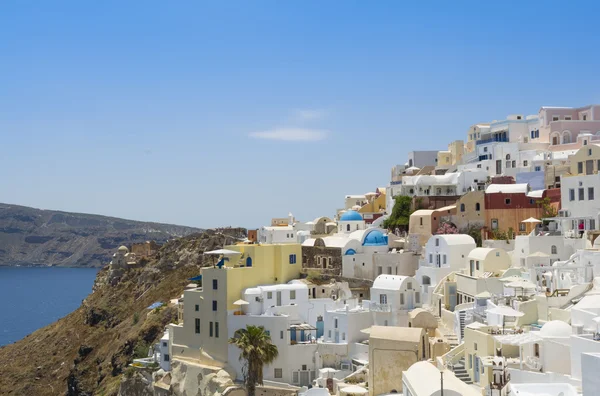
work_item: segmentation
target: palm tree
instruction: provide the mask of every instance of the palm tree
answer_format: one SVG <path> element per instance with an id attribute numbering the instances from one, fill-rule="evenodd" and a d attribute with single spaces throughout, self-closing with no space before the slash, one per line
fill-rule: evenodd
<path id="1" fill-rule="evenodd" d="M 262 326 L 257 326 L 249 325 L 244 329 L 238 329 L 235 333 L 233 337 L 229 339 L 229 343 L 235 345 L 241 350 L 240 355 L 240 361 L 244 361 L 243 369 L 244 380 L 248 396 L 255 396 L 255 386 L 263 384 L 263 365 L 272 363 L 278 355 L 278 351 L 276 346 L 272 344 L 270 335 L 266 332 Z"/>

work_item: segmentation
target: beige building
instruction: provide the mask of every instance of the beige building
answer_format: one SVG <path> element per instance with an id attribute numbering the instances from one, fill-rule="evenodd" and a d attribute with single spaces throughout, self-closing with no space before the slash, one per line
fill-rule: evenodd
<path id="1" fill-rule="evenodd" d="M 456 205 L 448 206 L 437 209 L 423 209 L 415 211 L 410 215 L 409 224 L 409 234 L 414 235 L 419 235 L 419 242 L 420 246 L 425 245 L 431 236 L 435 234 L 444 218 L 450 218 L 456 214 Z"/>
<path id="2" fill-rule="evenodd" d="M 583 175 L 598 174 L 600 167 L 600 145 L 595 144 L 591 144 L 581 148 L 573 155 L 569 157 L 570 163 L 570 175 Z"/>
<path id="3" fill-rule="evenodd" d="M 437 168 L 446 169 L 452 166 L 463 163 L 462 161 L 465 149 L 464 140 L 456 140 L 448 145 L 448 150 L 443 151 L 439 151 L 437 155 Z"/>
<path id="4" fill-rule="evenodd" d="M 472 226 L 483 226 L 485 222 L 485 208 L 484 191 L 470 191 L 459 198 L 456 203 L 454 212 L 448 216 L 443 216 L 442 219 L 453 223 L 460 231 L 465 230 Z"/>
<path id="5" fill-rule="evenodd" d="M 414 364 L 420 361 L 429 359 L 428 350 L 428 336 L 424 328 L 416 328 L 385 326 L 374 326 L 370 328 L 369 347 L 369 395 L 373 396 L 395 392 L 402 392 L 402 373 Z"/>

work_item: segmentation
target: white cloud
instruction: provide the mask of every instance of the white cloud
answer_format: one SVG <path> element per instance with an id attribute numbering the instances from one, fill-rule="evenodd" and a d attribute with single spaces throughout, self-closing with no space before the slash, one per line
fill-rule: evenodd
<path id="1" fill-rule="evenodd" d="M 308 121 L 321 119 L 326 117 L 327 113 L 325 110 L 313 109 L 298 109 L 300 110 L 296 110 L 295 114 L 296 116 L 299 120 Z"/>
<path id="2" fill-rule="evenodd" d="M 250 133 L 249 136 L 253 138 L 264 139 L 287 141 L 319 141 L 324 139 L 328 136 L 328 131 L 322 130 L 290 127 L 288 128 L 277 128 L 266 131 Z"/>

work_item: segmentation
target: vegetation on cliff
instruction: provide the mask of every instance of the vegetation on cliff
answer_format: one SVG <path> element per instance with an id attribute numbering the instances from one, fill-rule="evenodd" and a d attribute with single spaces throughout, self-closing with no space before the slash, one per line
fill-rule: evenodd
<path id="1" fill-rule="evenodd" d="M 118 284 L 111 286 L 107 283 L 109 268 L 101 269 L 94 285 L 94 292 L 85 299 L 80 308 L 53 324 L 39 330 L 17 342 L 0 348 L 0 395 L 117 395 L 122 375 L 134 358 L 147 354 L 148 348 L 162 336 L 165 325 L 177 320 L 176 308 L 168 305 L 160 309 L 150 310 L 146 308 L 155 302 L 167 303 L 181 294 L 190 277 L 197 276 L 204 265 L 211 265 L 210 257 L 205 263 L 202 252 L 235 242 L 246 233 L 244 229 L 229 229 L 222 232 L 209 231 L 170 241 L 162 247 L 157 258 L 145 267 L 127 271 Z"/>

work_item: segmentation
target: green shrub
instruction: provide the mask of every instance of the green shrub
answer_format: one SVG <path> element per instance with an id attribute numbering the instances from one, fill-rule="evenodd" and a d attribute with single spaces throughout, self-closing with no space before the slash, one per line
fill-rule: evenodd
<path id="1" fill-rule="evenodd" d="M 139 321 L 139 313 L 137 312 L 135 312 L 133 316 L 133 325 L 136 325 Z"/>

